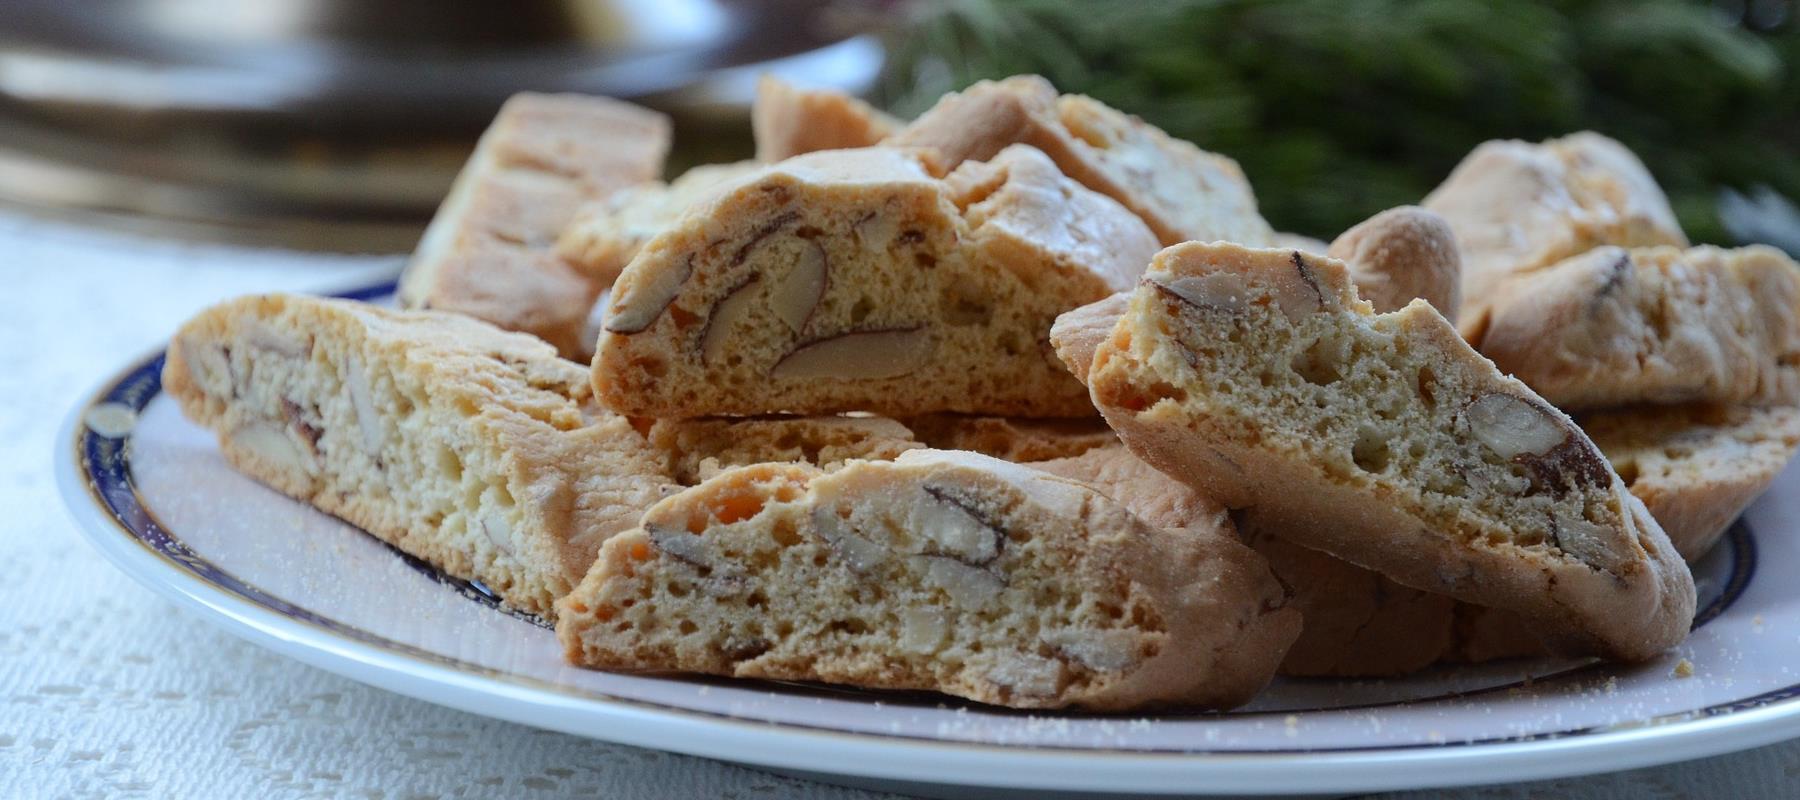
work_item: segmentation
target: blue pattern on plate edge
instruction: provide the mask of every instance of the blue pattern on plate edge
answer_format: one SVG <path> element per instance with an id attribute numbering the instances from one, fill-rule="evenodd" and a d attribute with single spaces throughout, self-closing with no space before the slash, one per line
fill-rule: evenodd
<path id="1" fill-rule="evenodd" d="M 281 615 L 316 626 L 345 637 L 460 670 L 506 675 L 344 625 L 261 591 L 193 552 L 185 543 L 165 529 L 144 506 L 130 475 L 128 437 L 113 438 L 85 427 L 78 432 L 76 443 L 82 469 L 92 488 L 124 530 L 147 547 L 213 585 Z M 1722 615 L 1746 590 L 1756 571 L 1756 544 L 1750 527 L 1740 518 L 1725 535 L 1731 542 L 1732 563 L 1728 579 L 1717 597 L 1695 615 L 1695 629 Z M 129 371 L 89 403 L 116 403 L 140 414 L 160 392 L 164 352 Z M 430 564 L 381 542 L 409 566 L 471 600 L 545 628 L 551 627 L 535 616 L 505 608 L 486 586 L 445 574 Z M 1430 748 L 1530 741 L 1604 732 L 1608 728 L 1596 727 L 1471 741 L 1317 749 L 1301 748 L 1231 753 L 1303 753 Z M 1747 698 L 1663 717 L 1657 720 L 1715 716 L 1755 708 L 1800 696 L 1800 683 Z M 370 300 L 392 294 L 394 284 L 382 284 L 338 295 L 347 299 Z M 1509 684 L 1462 693 L 1407 701 L 1414 703 L 1508 690 L 1520 684 Z M 1590 671 L 1590 666 L 1531 679 L 1535 683 Z M 810 693 L 842 696 L 844 691 L 801 685 L 794 687 Z M 726 715 L 669 706 L 670 710 L 722 717 Z M 622 698 L 612 699 L 660 708 L 665 706 Z M 929 703 L 943 702 L 934 695 Z"/>

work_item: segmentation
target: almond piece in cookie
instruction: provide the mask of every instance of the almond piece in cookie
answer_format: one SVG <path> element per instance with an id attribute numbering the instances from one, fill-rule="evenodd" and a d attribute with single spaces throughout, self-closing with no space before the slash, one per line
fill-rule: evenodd
<path id="1" fill-rule="evenodd" d="M 169 349 L 162 384 L 188 417 L 218 433 L 222 453 L 235 468 L 296 499 L 312 504 L 457 577 L 482 582 L 514 607 L 542 615 L 585 574 L 605 538 L 626 529 L 671 486 L 660 457 L 626 421 L 595 406 L 585 371 L 533 337 L 508 333 L 456 314 L 392 311 L 349 301 L 271 295 L 240 298 L 205 311 L 181 327 Z"/>
<path id="2" fill-rule="evenodd" d="M 1691 562 L 1705 555 L 1743 510 L 1770 485 L 1800 449 L 1800 409 L 1789 406 L 1765 408 L 1733 407 L 1701 404 L 1599 411 L 1581 415 L 1580 423 L 1606 455 L 1633 494 L 1641 499 L 1665 530 L 1678 552 Z"/>
<path id="3" fill-rule="evenodd" d="M 1021 416 L 1092 416 L 1086 395 L 1043 342 L 1056 315 L 1129 286 L 1155 249 L 1155 239 L 1130 212 L 1062 177 L 1040 152 L 1019 146 L 987 162 L 971 162 L 940 181 L 907 152 L 879 148 L 829 151 L 800 156 L 728 185 L 646 246 L 615 284 L 594 368 L 596 389 L 610 408 L 629 415 L 665 418 L 779 413 L 820 414 L 859 410 L 900 417 L 944 411 Z"/>
<path id="4" fill-rule="evenodd" d="M 1000 81 L 981 81 L 942 100 L 883 144 L 926 151 L 940 169 L 950 169 L 968 160 L 987 160 L 1014 142 L 1042 149 L 1069 178 L 1122 204 L 1143 219 L 1163 243 L 1223 240 L 1255 245 L 1273 244 L 1275 233 L 1258 212 L 1253 191 L 1237 162 L 1173 137 L 1138 118 L 1082 95 L 1059 95 L 1050 83 L 1039 76 L 1017 76 Z"/>
<path id="5" fill-rule="evenodd" d="M 1382 212 L 1341 234 L 1330 246 L 1326 254 L 1346 263 L 1359 294 L 1381 313 L 1398 310 L 1417 298 L 1426 300 L 1452 323 L 1461 304 L 1461 258 L 1458 243 L 1446 220 L 1434 213 L 1414 206 L 1402 206 Z"/>
<path id="6" fill-rule="evenodd" d="M 1565 415 L 1474 352 L 1428 304 L 1418 301 L 1397 312 L 1377 315 L 1357 296 L 1342 262 L 1286 251 L 1191 243 L 1159 253 L 1087 370 L 1092 397 L 1124 442 L 1139 457 L 1236 509 L 1246 509 L 1293 541 L 1380 572 L 1403 585 L 1521 614 L 1557 650 L 1627 660 L 1647 659 L 1683 639 L 1695 609 L 1692 578 L 1662 531 L 1584 433 Z"/>
<path id="7" fill-rule="evenodd" d="M 1800 267 L 1774 247 L 1754 246 L 1731 250 L 1704 246 L 1685 250 L 1669 247 L 1630 249 L 1602 247 L 1516 279 L 1503 301 L 1490 307 L 1490 322 L 1473 342 L 1480 351 L 1562 409 L 1587 409 L 1646 403 L 1790 404 L 1800 399 Z"/>
<path id="8" fill-rule="evenodd" d="M 902 125 L 901 121 L 844 92 L 827 89 L 802 89 L 768 74 L 759 79 L 750 115 L 757 160 L 771 163 L 807 153 L 825 150 L 858 148 L 876 145 L 893 133 Z"/>
<path id="9" fill-rule="evenodd" d="M 1162 705 L 1228 708 L 1242 703 L 1263 687 L 1298 628 L 1297 616 L 1282 608 L 1283 591 L 1259 558 L 1217 529 L 1155 529 L 1086 485 L 970 453 L 914 450 L 889 463 L 856 461 L 829 475 L 803 465 L 759 465 L 732 470 L 659 503 L 646 514 L 639 529 L 613 539 L 581 586 L 561 603 L 557 633 L 571 661 L 589 667 L 670 670 L 786 680 L 813 680 L 872 688 L 930 690 L 1007 707 L 1117 710 Z"/>
<path id="10" fill-rule="evenodd" d="M 1513 278 L 1606 244 L 1627 247 L 1666 245 L 1685 247 L 1688 243 L 1660 187 L 1637 157 L 1617 141 L 1588 131 L 1536 144 L 1513 140 L 1491 140 L 1474 149 L 1421 204 L 1447 220 L 1463 251 L 1462 308 L 1455 319 L 1465 338 L 1476 339 L 1487 324 L 1489 308 L 1507 298 L 1506 284 Z"/>
<path id="11" fill-rule="evenodd" d="M 592 96 L 521 93 L 508 100 L 483 136 L 423 236 L 400 281 L 399 298 L 403 307 L 456 312 L 547 340 L 568 358 L 585 360 L 592 352 L 592 341 L 583 338 L 586 319 L 605 283 L 595 283 L 554 253 L 555 241 L 579 207 L 621 189 L 658 178 L 670 143 L 670 123 L 664 115 L 623 102 Z"/>

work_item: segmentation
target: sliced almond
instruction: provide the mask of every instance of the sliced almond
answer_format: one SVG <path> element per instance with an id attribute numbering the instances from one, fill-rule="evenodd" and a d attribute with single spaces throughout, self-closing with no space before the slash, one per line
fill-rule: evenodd
<path id="1" fill-rule="evenodd" d="M 647 526 L 646 531 L 652 545 L 659 550 L 675 559 L 696 567 L 711 567 L 712 557 L 702 537 L 681 531 Z"/>
<path id="2" fill-rule="evenodd" d="M 823 297 L 829 282 L 829 259 L 823 247 L 812 239 L 801 239 L 801 252 L 784 278 L 774 286 L 769 302 L 774 313 L 792 332 L 799 333 L 810 319 Z"/>
<path id="3" fill-rule="evenodd" d="M 1248 287 L 1241 275 L 1229 272 L 1214 272 L 1197 276 L 1183 276 L 1168 280 L 1146 277 L 1143 281 L 1166 296 L 1197 310 L 1206 312 L 1243 313 L 1247 308 Z"/>
<path id="4" fill-rule="evenodd" d="M 1132 631 L 1123 629 L 1103 630 L 1064 629 L 1046 634 L 1042 640 L 1058 653 L 1091 669 L 1102 672 L 1122 671 L 1135 665 L 1140 660 L 1137 651 L 1140 636 Z"/>
<path id="5" fill-rule="evenodd" d="M 922 573 L 926 583 L 941 588 L 960 606 L 966 608 L 981 608 L 998 598 L 1006 584 L 999 576 L 988 570 L 968 564 L 955 558 L 941 556 L 921 555 L 909 557 L 909 561 L 915 569 Z"/>
<path id="6" fill-rule="evenodd" d="M 729 344 L 738 330 L 755 309 L 756 291 L 759 287 L 757 276 L 752 274 L 716 304 L 708 318 L 701 339 L 702 362 L 710 366 L 721 362 Z"/>
<path id="7" fill-rule="evenodd" d="M 240 428 L 231 435 L 232 442 L 238 446 L 253 453 L 269 465 L 285 472 L 310 475 L 313 471 L 311 460 L 283 427 L 257 420 Z"/>
<path id="8" fill-rule="evenodd" d="M 650 327 L 673 302 L 693 272 L 692 255 L 677 265 L 670 265 L 632 282 L 615 284 L 612 306 L 606 311 L 604 329 L 610 332 L 625 334 L 638 333 Z"/>
<path id="9" fill-rule="evenodd" d="M 358 362 L 349 359 L 345 367 L 345 383 L 357 421 L 363 447 L 366 453 L 373 455 L 379 453 L 385 438 L 383 432 L 380 419 L 375 410 L 371 391 L 366 375 Z"/>
<path id="10" fill-rule="evenodd" d="M 503 515 L 493 511 L 489 511 L 480 515 L 478 519 L 478 525 L 489 542 L 501 552 L 509 556 L 515 555 L 513 532 L 510 524 Z"/>
<path id="11" fill-rule="evenodd" d="M 909 374 L 924 366 L 932 353 L 932 343 L 926 330 L 914 328 L 851 332 L 812 342 L 789 353 L 774 366 L 770 374 L 774 379 L 825 379 L 864 380 L 888 378 Z"/>
<path id="12" fill-rule="evenodd" d="M 814 510 L 812 516 L 814 530 L 841 559 L 854 571 L 860 574 L 866 574 L 882 564 L 891 552 L 886 547 L 854 533 L 831 507 L 821 506 Z"/>
<path id="13" fill-rule="evenodd" d="M 1569 431 L 1551 414 L 1526 400 L 1509 394 L 1493 393 L 1477 398 L 1465 409 L 1464 416 L 1470 433 L 1500 457 L 1510 459 L 1522 456 L 1543 456 L 1559 446 L 1570 436 Z"/>
<path id="14" fill-rule="evenodd" d="M 942 610 L 933 608 L 908 608 L 902 613 L 900 645 L 906 651 L 917 653 L 932 653 L 938 650 L 949 630 L 948 620 Z"/>
<path id="15" fill-rule="evenodd" d="M 1000 529 L 983 519 L 969 502 L 949 491 L 938 487 L 926 486 L 916 497 L 906 527 L 932 542 L 938 553 L 974 566 L 986 565 L 998 557 L 1005 535 Z"/>

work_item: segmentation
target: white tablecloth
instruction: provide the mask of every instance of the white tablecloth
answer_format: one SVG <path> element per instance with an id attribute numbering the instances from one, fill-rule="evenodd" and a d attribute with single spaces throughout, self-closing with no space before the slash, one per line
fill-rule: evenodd
<path id="1" fill-rule="evenodd" d="M 394 257 L 331 257 L 140 239 L 0 213 L 0 504 L 0 562 L 7 574 L 0 612 L 0 797 L 346 797 L 397 800 L 416 798 L 579 797 L 861 798 L 877 795 L 784 778 L 717 762 L 596 742 L 482 718 L 385 693 L 282 658 L 232 638 L 127 580 L 79 539 L 55 492 L 50 463 L 56 428 L 76 399 L 127 360 L 153 347 L 194 311 L 216 300 L 253 290 L 347 288 L 397 271 Z M 1700 762 L 1606 776 L 1428 795 L 1464 798 L 1573 798 L 1790 797 L 1800 793 L 1800 741 Z"/>

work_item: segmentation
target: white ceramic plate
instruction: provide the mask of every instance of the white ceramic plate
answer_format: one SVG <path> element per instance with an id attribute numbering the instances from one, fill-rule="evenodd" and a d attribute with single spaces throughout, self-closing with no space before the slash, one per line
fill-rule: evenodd
<path id="1" fill-rule="evenodd" d="M 1236 712 L 1114 716 L 1019 713 L 929 695 L 854 691 L 820 686 L 610 674 L 567 667 L 551 631 L 532 619 L 502 611 L 481 588 L 449 577 L 340 522 L 228 470 L 208 433 L 185 420 L 160 390 L 161 353 L 133 362 L 72 412 L 56 457 L 63 496 L 91 542 L 132 578 L 259 645 L 365 683 L 466 711 L 590 737 L 857 782 L 908 781 L 913 788 L 974 787 L 1095 792 L 1257 794 L 1344 792 L 1504 782 L 1631 768 L 1748 748 L 1800 734 L 1800 580 L 1800 472 L 1790 470 L 1696 570 L 1703 612 L 1680 650 L 1648 664 L 1626 667 L 1546 659 L 1470 667 L 1387 681 L 1279 680 L 1252 705 Z M 350 294 L 382 302 L 391 285 Z M 1692 664 L 1692 677 L 1675 677 L 1682 658 Z"/>

